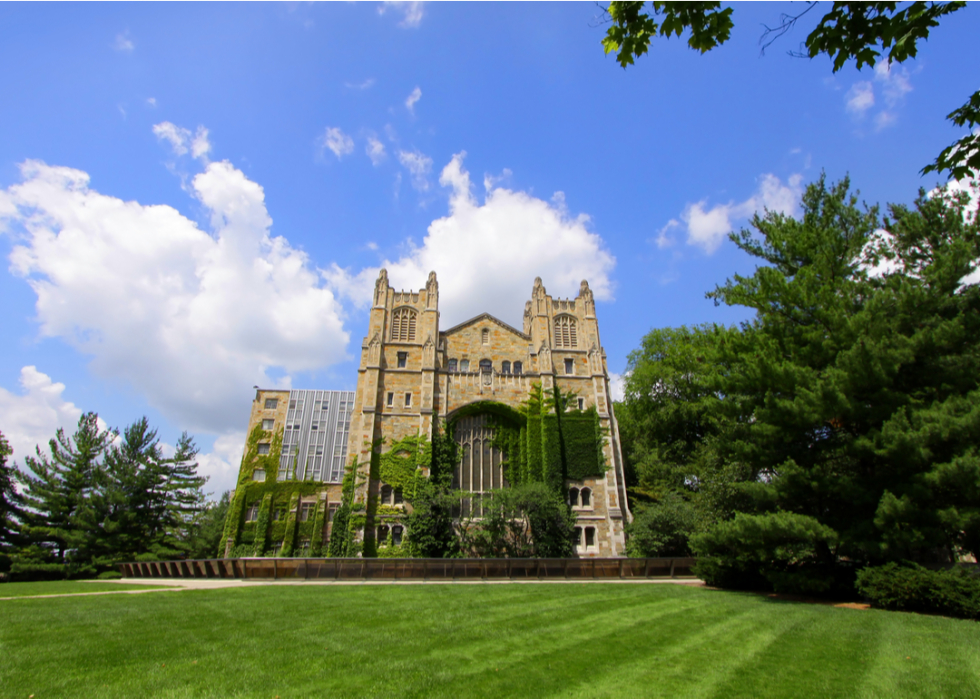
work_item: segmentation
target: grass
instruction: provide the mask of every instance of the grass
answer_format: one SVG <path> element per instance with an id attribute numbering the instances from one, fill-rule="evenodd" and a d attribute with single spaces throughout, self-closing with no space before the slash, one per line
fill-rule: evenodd
<path id="1" fill-rule="evenodd" d="M 161 594 L 13 600 L 0 603 L 0 692 L 5 697 L 280 697 L 544 697 L 977 697 L 980 693 L 980 624 L 961 620 L 776 601 L 759 596 L 666 585 L 534 584 L 524 585 L 342 586 L 266 586 Z"/>
<path id="2" fill-rule="evenodd" d="M 23 582 L 5 583 L 0 586 L 0 598 L 42 595 L 74 594 L 126 590 L 132 590 L 171 587 L 167 585 L 154 585 L 75 581 L 45 581 L 43 582 Z"/>

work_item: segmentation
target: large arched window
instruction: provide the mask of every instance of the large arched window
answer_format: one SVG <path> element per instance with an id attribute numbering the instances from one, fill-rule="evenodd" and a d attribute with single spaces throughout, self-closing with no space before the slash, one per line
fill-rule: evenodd
<path id="1" fill-rule="evenodd" d="M 416 327 L 417 313 L 413 308 L 403 307 L 394 310 L 392 315 L 391 330 L 391 341 L 396 342 L 414 342 L 416 338 Z"/>
<path id="2" fill-rule="evenodd" d="M 577 322 L 574 317 L 567 315 L 559 315 L 554 320 L 554 346 L 558 348 L 572 348 L 577 347 Z"/>

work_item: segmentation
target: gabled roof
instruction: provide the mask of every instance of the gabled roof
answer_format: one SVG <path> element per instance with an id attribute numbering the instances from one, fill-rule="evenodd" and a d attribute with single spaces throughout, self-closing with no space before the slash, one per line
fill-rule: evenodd
<path id="1" fill-rule="evenodd" d="M 486 319 L 492 321 L 506 330 L 520 337 L 530 341 L 531 337 L 488 313 L 483 313 L 448 329 L 440 332 L 440 335 L 447 335 L 452 334 L 478 322 Z"/>

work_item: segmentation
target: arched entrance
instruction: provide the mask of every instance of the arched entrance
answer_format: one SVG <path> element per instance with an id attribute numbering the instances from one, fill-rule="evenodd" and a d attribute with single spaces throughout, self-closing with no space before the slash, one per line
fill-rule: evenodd
<path id="1" fill-rule="evenodd" d="M 504 453 L 492 444 L 495 434 L 492 418 L 486 414 L 463 416 L 454 423 L 453 434 L 458 446 L 459 460 L 454 470 L 452 486 L 456 489 L 477 493 L 483 493 L 507 486 L 503 470 Z M 462 516 L 474 515 L 478 516 L 483 512 L 478 497 L 471 501 L 467 499 L 462 502 Z"/>

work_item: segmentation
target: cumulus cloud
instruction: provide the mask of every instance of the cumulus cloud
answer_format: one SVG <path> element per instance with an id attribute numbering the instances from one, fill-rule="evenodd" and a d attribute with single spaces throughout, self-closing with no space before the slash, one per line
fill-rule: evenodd
<path id="1" fill-rule="evenodd" d="M 115 50 L 125 52 L 131 52 L 135 49 L 135 45 L 129 37 L 129 33 L 128 30 L 117 35 L 113 46 Z"/>
<path id="2" fill-rule="evenodd" d="M 382 15 L 389 9 L 394 9 L 402 14 L 403 19 L 399 22 L 399 26 L 406 28 L 417 28 L 420 24 L 423 17 L 423 2 L 403 2 L 387 0 L 378 7 L 378 13 Z"/>
<path id="3" fill-rule="evenodd" d="M 219 496 L 225 491 L 234 491 L 243 454 L 246 437 L 246 432 L 229 432 L 218 437 L 215 441 L 210 452 L 205 454 L 200 454 L 197 459 L 199 475 L 207 476 L 209 480 L 204 490 Z"/>
<path id="4" fill-rule="evenodd" d="M 348 335 L 343 328 L 341 308 L 330 290 L 324 287 L 305 254 L 269 232 L 272 222 L 266 210 L 263 189 L 227 162 L 211 163 L 191 181 L 189 189 L 210 215 L 210 231 L 205 231 L 171 207 L 123 201 L 91 189 L 86 172 L 30 160 L 21 166 L 22 182 L 0 192 L 0 224 L 15 241 L 10 257 L 10 272 L 25 279 L 37 295 L 36 310 L 41 336 L 61 338 L 92 358 L 91 367 L 98 376 L 127 383 L 182 429 L 220 433 L 240 428 L 246 418 L 250 386 L 289 386 L 289 372 L 314 370 L 344 359 Z M 269 375 L 272 368 L 287 375 L 277 382 Z"/>
<path id="5" fill-rule="evenodd" d="M 47 444 L 59 428 L 64 428 L 70 435 L 82 412 L 75 404 L 64 399 L 65 384 L 53 382 L 50 377 L 33 366 L 26 366 L 21 369 L 19 381 L 22 392 L 19 396 L 0 387 L 0 421 L 3 433 L 14 449 L 13 461 L 23 466 L 25 457 L 34 455 L 36 446 L 40 446 L 43 453 L 47 454 Z"/>
<path id="6" fill-rule="evenodd" d="M 205 127 L 199 126 L 193 135 L 190 130 L 178 126 L 168 121 L 153 125 L 152 129 L 158 140 L 167 142 L 176 156 L 181 156 L 190 152 L 194 158 L 207 162 L 207 157 L 211 150 L 211 145 L 208 138 L 209 132 Z"/>
<path id="7" fill-rule="evenodd" d="M 414 115 L 414 107 L 417 102 L 421 99 L 422 93 L 419 87 L 417 85 L 414 89 L 406 99 L 405 105 L 409 112 Z"/>
<path id="8" fill-rule="evenodd" d="M 369 136 L 365 151 L 374 166 L 377 166 L 383 162 L 386 158 L 386 152 L 384 144 L 379 140 L 373 136 Z"/>
<path id="9" fill-rule="evenodd" d="M 747 218 L 765 209 L 793 216 L 798 214 L 798 204 L 802 194 L 802 174 L 793 174 L 785 184 L 774 174 L 763 174 L 756 193 L 743 202 L 737 203 L 719 204 L 707 209 L 706 200 L 688 205 L 680 216 L 687 229 L 687 243 L 700 247 L 708 254 L 713 253 L 733 229 L 733 221 Z M 671 221 L 661 231 L 655 242 L 660 248 L 670 244 L 666 234 L 672 226 Z"/>
<path id="10" fill-rule="evenodd" d="M 870 81 L 861 81 L 852 86 L 845 96 L 845 102 L 847 111 L 858 117 L 862 117 L 875 103 L 874 89 Z"/>
<path id="11" fill-rule="evenodd" d="M 411 176 L 412 186 L 419 191 L 428 191 L 430 184 L 428 180 L 428 175 L 431 171 L 433 162 L 431 158 L 423 154 L 418 150 L 410 152 L 399 150 L 398 155 L 399 160 L 403 167 L 408 170 Z"/>
<path id="12" fill-rule="evenodd" d="M 333 152 L 338 159 L 353 152 L 354 146 L 352 138 L 343 132 L 340 128 L 334 127 L 327 127 L 324 133 L 319 140 L 319 144 L 321 151 L 327 149 Z"/>
<path id="13" fill-rule="evenodd" d="M 570 214 L 560 196 L 548 202 L 522 192 L 498 187 L 487 192 L 482 202 L 473 195 L 469 173 L 463 167 L 464 153 L 459 153 L 444 167 L 438 182 L 449 190 L 449 214 L 432 222 L 420 247 L 409 242 L 407 252 L 400 258 L 383 262 L 393 287 L 407 289 L 423 287 L 429 270 L 437 271 L 440 287 L 441 327 L 446 328 L 486 311 L 521 329 L 523 310 L 536 276 L 540 276 L 553 296 L 575 297 L 582 279 L 587 279 L 597 299 L 612 300 L 613 286 L 610 276 L 616 262 L 599 235 L 589 230 L 589 216 Z M 361 305 L 368 305 L 379 270 L 376 266 L 356 273 L 335 266 L 326 274 L 335 288 Z"/>

